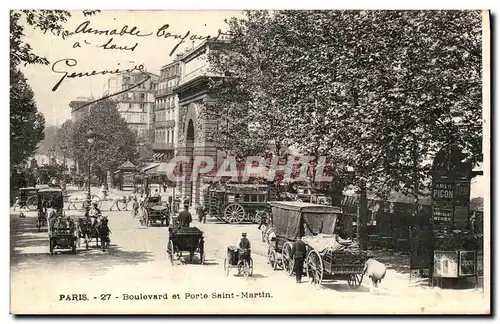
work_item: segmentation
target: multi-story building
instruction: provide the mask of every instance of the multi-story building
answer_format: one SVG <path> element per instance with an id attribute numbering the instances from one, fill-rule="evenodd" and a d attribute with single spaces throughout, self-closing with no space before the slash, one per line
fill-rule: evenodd
<path id="1" fill-rule="evenodd" d="M 117 108 L 119 113 L 126 121 L 131 129 L 137 133 L 139 145 L 149 142 L 151 138 L 149 131 L 150 129 L 150 115 L 153 110 L 154 98 L 154 94 L 159 77 L 158 75 L 147 72 L 123 72 L 109 79 L 104 86 L 104 94 L 107 95 L 130 89 L 129 91 L 120 94 L 111 98 L 117 102 Z M 138 84 L 144 81 L 145 77 L 145 73 L 151 78 L 134 89 L 133 86 Z"/>
<path id="2" fill-rule="evenodd" d="M 90 109 L 91 105 L 87 105 L 95 99 L 92 97 L 77 97 L 76 99 L 71 101 L 69 105 L 71 108 L 71 119 L 74 123 L 75 122 L 79 120 L 90 111 Z"/>
<path id="3" fill-rule="evenodd" d="M 180 80 L 182 68 L 181 62 L 178 55 L 174 61 L 162 67 L 158 84 L 155 96 L 155 101 L 153 117 L 154 140 L 151 146 L 154 153 L 154 159 L 157 161 L 167 161 L 174 157 L 176 152 L 178 133 L 177 125 L 178 111 L 178 95 L 173 91 L 178 85 Z"/>
<path id="4" fill-rule="evenodd" d="M 207 40 L 183 54 L 180 60 L 182 65 L 179 85 L 174 90 L 178 97 L 178 133 L 177 156 L 187 156 L 191 157 L 197 155 L 209 156 L 216 160 L 218 156 L 216 145 L 208 141 L 208 133 L 217 128 L 217 120 L 208 119 L 203 117 L 202 111 L 202 107 L 215 104 L 216 95 L 210 87 L 210 82 L 222 79 L 225 76 L 214 74 L 210 69 L 208 57 L 211 51 L 215 51 L 227 45 L 229 41 L 223 38 L 219 40 Z M 185 177 L 183 183 L 178 186 L 183 196 L 190 197 L 193 204 L 198 204 L 202 202 L 202 196 L 200 189 L 205 181 L 200 176 L 195 179 L 191 179 L 192 165 L 192 158 L 190 162 L 182 167 L 182 176 Z"/>

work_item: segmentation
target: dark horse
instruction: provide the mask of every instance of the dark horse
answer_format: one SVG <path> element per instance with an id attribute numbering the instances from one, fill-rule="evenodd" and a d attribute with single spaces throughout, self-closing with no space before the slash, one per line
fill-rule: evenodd
<path id="1" fill-rule="evenodd" d="M 85 239 L 86 249 L 90 248 L 89 247 L 89 242 L 91 242 L 95 237 L 96 241 L 96 245 L 95 247 L 97 248 L 99 244 L 99 235 L 97 227 L 98 221 L 97 222 L 97 217 L 93 216 L 92 217 L 86 216 L 87 217 L 79 218 L 78 221 L 78 225 L 79 229 L 80 237 Z"/>
<path id="2" fill-rule="evenodd" d="M 101 246 L 103 253 L 108 247 L 109 249 L 110 240 L 109 235 L 111 232 L 108 226 L 108 221 L 107 217 L 103 217 L 100 221 L 97 226 L 97 229 L 98 235 L 101 241 Z"/>

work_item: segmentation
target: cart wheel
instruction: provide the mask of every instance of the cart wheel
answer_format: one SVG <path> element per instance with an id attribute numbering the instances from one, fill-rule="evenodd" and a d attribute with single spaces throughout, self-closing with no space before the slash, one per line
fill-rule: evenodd
<path id="1" fill-rule="evenodd" d="M 291 255 L 292 251 L 292 243 L 290 242 L 286 242 L 283 247 L 282 253 L 283 265 L 284 270 L 290 275 L 294 274 L 293 273 L 293 256 Z"/>
<path id="2" fill-rule="evenodd" d="M 228 260 L 226 259 L 224 259 L 224 272 L 227 277 L 229 274 L 229 269 Z"/>
<path id="3" fill-rule="evenodd" d="M 246 259 L 243 262 L 242 267 L 242 271 L 244 275 L 245 278 L 248 278 L 249 276 L 250 268 L 249 270 L 250 266 Z"/>
<path id="4" fill-rule="evenodd" d="M 251 277 L 253 273 L 253 260 L 254 259 L 250 258 L 250 262 L 249 267 L 248 275 Z"/>
<path id="5" fill-rule="evenodd" d="M 306 272 L 308 276 L 311 283 L 315 285 L 319 285 L 322 283 L 324 267 L 323 266 L 323 262 L 318 252 L 314 250 L 312 250 L 309 254 L 306 261 Z"/>
<path id="6" fill-rule="evenodd" d="M 51 255 L 55 254 L 54 253 L 54 242 L 52 238 L 50 239 L 49 240 L 49 250 Z"/>
<path id="7" fill-rule="evenodd" d="M 225 208 L 224 215 L 224 221 L 231 224 L 237 224 L 242 222 L 245 218 L 245 213 L 246 215 L 244 208 L 239 204 L 234 203 L 229 205 Z"/>
<path id="8" fill-rule="evenodd" d="M 275 269 L 276 271 L 277 265 L 276 254 L 274 250 L 271 250 L 269 254 L 269 262 L 274 271 Z"/>
<path id="9" fill-rule="evenodd" d="M 37 197 L 35 196 L 30 196 L 26 201 L 26 206 L 28 210 L 33 211 L 37 209 Z"/>
<path id="10" fill-rule="evenodd" d="M 167 245 L 167 253 L 168 253 L 171 264 L 172 266 L 174 263 L 174 249 L 173 242 L 170 240 Z"/>
<path id="11" fill-rule="evenodd" d="M 363 278 L 363 273 L 359 274 L 351 274 L 347 280 L 348 284 L 351 289 L 354 289 L 359 288 L 360 284 L 361 285 Z"/>

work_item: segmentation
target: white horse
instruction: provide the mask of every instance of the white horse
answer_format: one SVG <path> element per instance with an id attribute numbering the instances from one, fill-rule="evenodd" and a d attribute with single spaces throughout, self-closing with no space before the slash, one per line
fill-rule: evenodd
<path id="1" fill-rule="evenodd" d="M 69 196 L 68 199 L 68 210 L 70 210 L 72 205 L 75 208 L 73 209 L 78 209 L 75 204 L 77 203 L 84 202 L 87 200 L 87 194 L 80 194 L 82 195 L 74 196 Z"/>
<path id="2" fill-rule="evenodd" d="M 128 205 L 131 200 L 136 196 L 132 195 L 123 195 L 119 196 L 114 194 L 110 195 L 108 195 L 107 201 L 111 201 L 110 211 L 112 211 L 113 207 L 116 206 L 118 210 L 121 210 L 119 206 L 119 203 L 124 203 L 125 205 L 124 210 L 127 211 L 128 211 Z M 124 198 L 125 196 L 125 200 L 124 202 Z"/>

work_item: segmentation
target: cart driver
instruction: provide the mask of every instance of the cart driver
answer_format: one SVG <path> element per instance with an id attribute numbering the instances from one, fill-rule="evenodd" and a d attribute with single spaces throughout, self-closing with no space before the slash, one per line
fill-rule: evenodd
<path id="1" fill-rule="evenodd" d="M 247 237 L 247 233 L 242 233 L 242 236 L 238 245 L 239 249 L 238 248 L 239 259 L 239 263 L 243 262 L 244 257 L 249 263 L 251 246 L 249 239 L 248 241 Z"/>
<path id="2" fill-rule="evenodd" d="M 189 205 L 184 205 L 184 209 L 183 211 L 179 213 L 178 219 L 181 228 L 184 227 L 189 227 L 191 222 L 192 222 L 192 216 L 189 211 Z"/>

